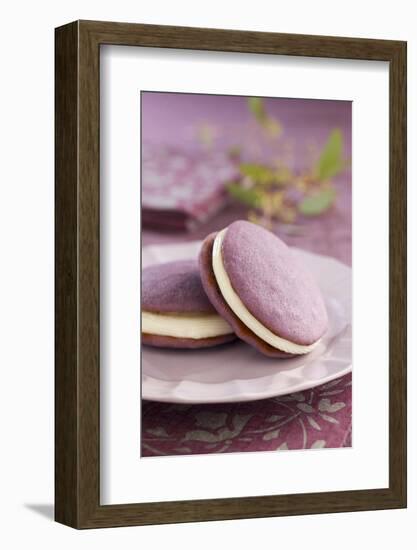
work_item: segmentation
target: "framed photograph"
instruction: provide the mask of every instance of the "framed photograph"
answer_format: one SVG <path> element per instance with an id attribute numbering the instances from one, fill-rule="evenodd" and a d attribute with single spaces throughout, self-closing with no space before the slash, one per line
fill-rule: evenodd
<path id="1" fill-rule="evenodd" d="M 399 508 L 406 507 L 406 42 L 86 21 L 77 21 L 56 29 L 56 302 L 55 439 L 56 520 L 76 529 Z"/>

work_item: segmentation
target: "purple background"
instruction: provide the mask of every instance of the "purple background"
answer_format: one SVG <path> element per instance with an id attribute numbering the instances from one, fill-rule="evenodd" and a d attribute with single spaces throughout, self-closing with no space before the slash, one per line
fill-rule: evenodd
<path id="1" fill-rule="evenodd" d="M 219 136 L 215 143 L 215 149 L 223 150 L 227 147 L 243 144 L 245 160 L 256 161 L 260 158 L 253 158 L 251 136 L 247 137 L 256 125 L 254 118 L 249 111 L 246 97 L 146 92 L 142 94 L 142 143 L 160 146 L 175 146 L 186 152 L 201 149 L 201 144 L 196 140 L 195 131 L 198 124 L 204 122 L 218 127 Z M 305 151 L 308 144 L 315 144 L 318 148 L 323 146 L 331 130 L 337 127 L 343 132 L 345 157 L 351 159 L 351 101 L 341 101 L 285 99 L 268 99 L 265 103 L 268 113 L 279 119 L 284 129 L 283 138 L 290 146 L 295 155 L 294 169 L 301 168 L 305 162 Z M 320 217 L 302 220 L 297 231 L 289 231 L 285 225 L 277 225 L 276 232 L 290 245 L 333 256 L 347 264 L 351 264 L 351 173 L 349 168 L 334 180 L 339 194 L 335 208 Z M 144 229 L 142 236 L 143 246 L 155 243 L 203 239 L 210 232 L 221 229 L 233 220 L 246 217 L 246 209 L 235 203 L 220 212 L 217 216 L 200 225 L 193 232 L 172 233 L 160 232 Z M 267 159 L 271 152 L 266 146 L 260 154 Z"/>
<path id="2" fill-rule="evenodd" d="M 206 122 L 223 129 L 219 142 L 219 148 L 239 144 L 241 128 L 252 121 L 253 117 L 248 109 L 246 97 L 196 94 L 184 94 L 149 92 L 142 92 L 142 137 L 144 142 L 160 145 L 172 145 L 196 149 L 200 147 L 194 137 L 194 129 L 199 123 Z M 301 146 L 312 139 L 321 145 L 332 128 L 337 127 L 342 128 L 345 139 L 345 154 L 351 157 L 351 101 L 264 98 L 267 113 L 279 119 L 285 130 L 284 139 L 295 140 Z"/>

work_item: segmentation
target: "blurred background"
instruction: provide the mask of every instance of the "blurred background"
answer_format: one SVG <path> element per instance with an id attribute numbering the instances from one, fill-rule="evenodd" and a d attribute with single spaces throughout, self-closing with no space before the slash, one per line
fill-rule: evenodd
<path id="1" fill-rule="evenodd" d="M 248 219 L 274 231 L 289 244 L 333 256 L 346 263 L 351 264 L 351 101 L 268 98 L 151 92 L 141 92 L 142 134 L 142 245 L 199 239 L 237 219 Z"/>

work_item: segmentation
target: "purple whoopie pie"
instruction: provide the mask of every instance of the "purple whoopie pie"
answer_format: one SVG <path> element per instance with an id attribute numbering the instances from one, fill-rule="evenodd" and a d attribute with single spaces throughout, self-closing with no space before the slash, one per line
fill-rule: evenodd
<path id="1" fill-rule="evenodd" d="M 205 348 L 228 342 L 236 338 L 231 327 L 217 312 L 207 297 L 202 286 L 197 260 L 184 260 L 154 265 L 144 269 L 142 275 L 142 342 L 147 345 L 174 348 Z"/>
<path id="2" fill-rule="evenodd" d="M 310 352 L 318 343 L 328 328 L 328 320 L 326 308 L 319 288 L 313 277 L 285 243 L 271 232 L 255 224 L 241 220 L 233 223 L 220 232 L 211 234 L 204 240 L 199 257 L 200 274 L 204 289 L 211 302 L 218 312 L 231 326 L 239 338 L 250 344 L 266 355 L 273 357 L 289 357 Z"/>

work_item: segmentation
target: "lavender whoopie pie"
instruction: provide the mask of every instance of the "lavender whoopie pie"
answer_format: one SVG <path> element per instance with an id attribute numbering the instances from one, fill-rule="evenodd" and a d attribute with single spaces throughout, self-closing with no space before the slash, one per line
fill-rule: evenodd
<path id="1" fill-rule="evenodd" d="M 154 265 L 144 269 L 142 273 L 142 342 L 147 345 L 171 348 L 202 348 L 214 346 L 228 342 L 236 338 L 232 328 L 217 312 L 208 299 L 202 286 L 197 261 L 191 260 L 184 260 Z"/>
<path id="2" fill-rule="evenodd" d="M 276 357 L 286 357 L 308 353 L 316 346 L 328 328 L 328 319 L 325 305 L 320 291 L 314 279 L 283 241 L 266 229 L 246 221 L 236 221 L 220 232 L 209 235 L 204 241 L 200 252 L 199 263 L 201 279 L 207 295 L 219 314 L 231 325 L 238 337 L 250 344 L 267 356 Z"/>

